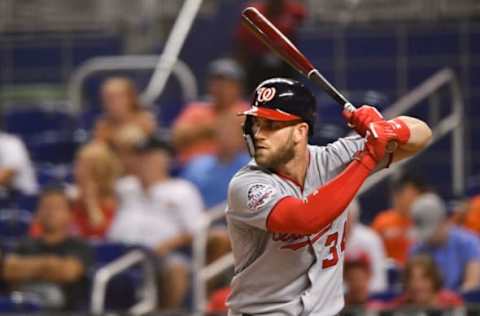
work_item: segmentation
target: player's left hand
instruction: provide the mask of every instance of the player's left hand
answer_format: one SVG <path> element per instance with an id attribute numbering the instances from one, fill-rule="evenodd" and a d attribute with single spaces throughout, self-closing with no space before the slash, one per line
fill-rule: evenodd
<path id="1" fill-rule="evenodd" d="M 357 133 L 363 137 L 365 137 L 371 123 L 384 120 L 383 116 L 380 113 L 374 106 L 364 105 L 359 108 L 353 112 L 343 111 L 342 115 L 343 115 L 345 119 L 352 127 Z"/>

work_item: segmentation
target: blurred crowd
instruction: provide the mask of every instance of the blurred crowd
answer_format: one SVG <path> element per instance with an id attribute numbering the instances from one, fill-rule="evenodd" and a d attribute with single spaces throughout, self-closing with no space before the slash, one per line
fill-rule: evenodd
<path id="1" fill-rule="evenodd" d="M 192 238 L 203 226 L 207 210 L 225 202 L 229 180 L 238 169 L 250 160 L 245 151 L 241 131 L 241 119 L 237 114 L 248 107 L 243 91 L 244 71 L 234 60 L 225 58 L 212 62 L 208 68 L 208 96 L 203 100 L 187 104 L 168 132 L 158 128 L 156 118 L 141 103 L 133 81 L 125 77 L 111 77 L 104 81 L 100 89 L 103 113 L 97 120 L 90 141 L 79 148 L 73 164 L 72 183 L 53 184 L 38 190 L 32 165 L 28 157 L 28 153 L 20 139 L 12 135 L 2 134 L 1 148 L 9 152 L 1 162 L 2 187 L 6 188 L 4 201 L 15 199 L 18 191 L 25 196 L 38 195 L 35 214 L 29 224 L 29 237 L 24 240 L 15 240 L 2 252 L 4 290 L 36 294 L 45 308 L 84 308 L 88 302 L 88 278 L 94 255 L 92 241 L 106 241 L 141 247 L 153 258 L 158 271 L 159 308 L 179 308 L 184 304 L 191 281 Z M 212 262 L 231 250 L 224 223 L 218 223 L 208 233 L 206 262 Z"/>
<path id="2" fill-rule="evenodd" d="M 206 96 L 200 100 L 187 104 L 168 130 L 159 125 L 155 117 L 141 101 L 133 81 L 126 77 L 112 77 L 103 82 L 99 91 L 103 112 L 96 122 L 89 141 L 78 150 L 74 161 L 72 181 L 39 188 L 27 149 L 19 137 L 0 132 L 0 202 L 5 209 L 10 208 L 12 199 L 36 197 L 35 214 L 27 221 L 29 234 L 25 239 L 5 240 L 1 256 L 3 294 L 24 293 L 36 296 L 47 309 L 82 309 L 89 305 L 92 268 L 95 259 L 95 245 L 100 241 L 136 246 L 147 252 L 155 263 L 159 289 L 159 308 L 181 308 L 187 304 L 192 280 L 192 239 L 201 228 L 208 211 L 226 201 L 228 182 L 236 171 L 250 160 L 243 142 L 241 131 L 242 120 L 237 114 L 249 107 L 248 96 L 259 81 L 272 76 L 292 76 L 291 69 L 259 44 L 245 29 L 239 27 L 236 33 L 238 46 L 237 56 L 215 60 L 208 66 Z M 462 307 L 464 294 L 479 290 L 480 283 L 480 195 L 467 200 L 453 209 L 419 176 L 406 173 L 392 181 L 391 209 L 379 211 L 363 207 L 364 211 L 379 213 L 369 226 L 359 221 L 362 208 L 357 200 L 349 206 L 348 240 L 345 255 L 344 283 L 347 306 L 351 308 L 386 310 L 407 305 L 429 308 Z M 295 1 L 267 1 L 251 3 L 267 15 L 292 39 L 305 16 L 304 7 Z M 207 263 L 215 261 L 231 250 L 224 222 L 209 228 L 206 255 Z M 225 299 L 228 294 L 228 274 L 224 280 L 217 280 L 209 288 L 210 312 L 225 312 Z M 19 211 L 13 215 L 18 220 L 23 214 Z"/>

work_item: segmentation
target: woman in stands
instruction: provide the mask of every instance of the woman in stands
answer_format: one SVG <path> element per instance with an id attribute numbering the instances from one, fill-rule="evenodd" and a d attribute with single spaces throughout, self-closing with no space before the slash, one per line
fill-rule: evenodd
<path id="1" fill-rule="evenodd" d="M 81 236 L 91 238 L 102 238 L 110 226 L 112 220 L 116 209 L 116 201 L 114 191 L 115 182 L 120 174 L 120 167 L 119 162 L 115 154 L 106 145 L 99 143 L 93 143 L 85 146 L 78 152 L 75 160 L 74 167 L 75 186 L 72 192 L 73 198 L 73 211 L 75 228 Z"/>
<path id="2" fill-rule="evenodd" d="M 130 79 L 123 77 L 113 77 L 106 80 L 103 84 L 101 90 L 101 97 L 104 114 L 101 118 L 97 120 L 94 132 L 94 140 L 111 144 L 114 135 L 122 128 L 129 125 L 135 125 L 140 127 L 147 136 L 152 135 L 157 126 L 154 115 L 141 106 L 137 91 L 134 84 Z"/>
<path id="3" fill-rule="evenodd" d="M 404 278 L 404 286 L 405 290 L 403 295 L 394 300 L 389 307 L 398 308 L 406 305 L 425 309 L 441 309 L 458 307 L 463 305 L 462 299 L 455 293 L 446 289 L 442 288 L 442 279 L 439 270 L 431 257 L 423 255 L 413 257 L 406 263 Z"/>

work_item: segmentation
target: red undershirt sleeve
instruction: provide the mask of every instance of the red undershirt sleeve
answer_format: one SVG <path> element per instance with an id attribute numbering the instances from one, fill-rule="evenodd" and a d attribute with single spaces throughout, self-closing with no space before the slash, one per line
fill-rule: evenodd
<path id="1" fill-rule="evenodd" d="M 328 225 L 342 213 L 355 196 L 363 183 L 369 175 L 375 164 L 369 155 L 361 155 L 361 157 L 351 162 L 341 173 L 311 194 L 304 200 L 289 196 L 282 199 L 274 206 L 267 219 L 267 230 L 275 232 L 301 234 L 312 234 L 317 232 Z"/>

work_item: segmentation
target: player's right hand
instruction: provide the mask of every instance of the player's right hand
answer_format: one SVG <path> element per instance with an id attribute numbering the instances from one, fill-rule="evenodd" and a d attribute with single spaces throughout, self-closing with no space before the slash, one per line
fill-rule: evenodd
<path id="1" fill-rule="evenodd" d="M 387 152 L 387 147 L 390 142 L 394 141 L 398 141 L 398 137 L 396 132 L 394 128 L 391 123 L 386 121 L 382 120 L 370 124 L 367 132 L 364 153 L 368 155 L 377 164 L 381 162 L 384 159 Z M 374 169 L 375 166 L 369 166 L 370 169 Z"/>
<path id="2" fill-rule="evenodd" d="M 369 124 L 379 121 L 384 120 L 383 116 L 380 113 L 374 106 L 364 105 L 352 112 L 344 111 L 342 114 L 348 123 L 357 133 L 363 137 L 365 137 L 369 128 Z"/>

